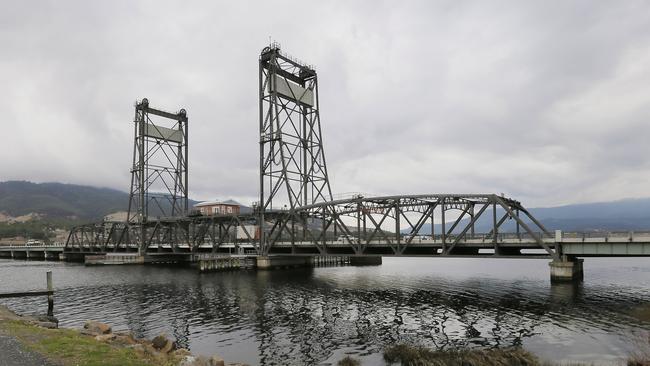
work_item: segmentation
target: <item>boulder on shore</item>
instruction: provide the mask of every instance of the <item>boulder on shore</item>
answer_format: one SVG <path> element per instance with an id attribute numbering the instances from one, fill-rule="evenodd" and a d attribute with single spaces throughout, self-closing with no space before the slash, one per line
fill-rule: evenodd
<path id="1" fill-rule="evenodd" d="M 40 327 L 48 329 L 56 329 L 58 328 L 58 324 L 53 322 L 44 321 L 40 321 L 35 324 L 38 325 Z"/>
<path id="2" fill-rule="evenodd" d="M 115 342 L 122 345 L 133 345 L 138 343 L 138 342 L 132 332 L 116 332 L 114 341 Z"/>
<path id="3" fill-rule="evenodd" d="M 95 336 L 95 340 L 102 342 L 107 342 L 112 341 L 114 340 L 116 336 L 113 334 L 103 334 Z"/>
<path id="4" fill-rule="evenodd" d="M 189 355 L 190 356 L 185 356 L 185 358 L 181 361 L 180 366 L 225 366 L 225 363 L 223 359 L 217 356 L 213 356 L 209 358 L 202 356 L 197 357 Z"/>
<path id="5" fill-rule="evenodd" d="M 84 329 L 91 333 L 98 334 L 109 334 L 113 331 L 112 330 L 111 326 L 108 325 L 100 322 L 94 321 L 87 321 L 84 325 Z"/>
<path id="6" fill-rule="evenodd" d="M 168 353 L 174 350 L 175 348 L 174 342 L 173 342 L 166 337 L 166 335 L 162 334 L 157 336 L 152 340 L 152 344 L 155 349 L 162 353 Z"/>

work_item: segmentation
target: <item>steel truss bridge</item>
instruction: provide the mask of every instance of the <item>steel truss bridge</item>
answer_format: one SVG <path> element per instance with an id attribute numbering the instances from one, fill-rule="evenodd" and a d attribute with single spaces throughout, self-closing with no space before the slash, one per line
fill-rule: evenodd
<path id="1" fill-rule="evenodd" d="M 143 225 L 120 222 L 103 222 L 79 226 L 72 231 L 65 250 L 82 253 L 138 252 L 150 255 L 163 254 L 187 255 L 209 253 L 217 255 L 242 254 L 308 256 L 374 255 L 387 256 L 474 256 L 542 258 L 559 259 L 562 255 L 585 256 L 650 256 L 650 233 L 565 234 L 560 236 L 547 230 L 517 201 L 496 195 L 473 195 L 431 195 L 376 197 L 360 197 L 305 206 L 293 211 L 271 211 L 266 214 L 268 230 L 266 243 L 261 243 L 255 230 L 259 225 L 259 214 L 202 216 L 162 219 L 148 222 L 144 227 L 146 237 L 142 240 Z M 475 225 L 481 218 L 490 220 L 493 226 L 488 233 L 475 233 Z M 428 223 L 431 228 L 436 228 L 436 217 L 440 217 L 438 226 L 441 232 L 422 233 L 423 226 Z M 515 232 L 500 232 L 500 228 L 511 219 L 516 227 Z M 454 212 L 456 220 L 447 222 L 444 218 Z"/>
<path id="2" fill-rule="evenodd" d="M 259 61 L 259 93 L 260 199 L 251 214 L 196 216 L 187 209 L 188 173 L 187 141 L 188 116 L 184 108 L 175 114 L 152 108 L 146 99 L 136 104 L 135 139 L 130 204 L 127 220 L 120 222 L 98 222 L 73 228 L 65 246 L 65 253 L 90 254 L 136 252 L 141 255 L 192 258 L 197 255 L 225 256 L 229 255 L 282 256 L 457 256 L 537 258 L 549 258 L 557 262 L 570 262 L 579 256 L 650 256 L 650 234 L 601 235 L 593 238 L 583 233 L 572 237 L 549 231 L 517 200 L 494 194 L 439 194 L 368 197 L 360 195 L 345 199 L 333 200 L 326 163 L 321 132 L 317 73 L 313 68 L 284 54 L 276 43 L 262 50 Z M 159 213 L 171 208 L 172 216 L 151 219 L 149 201 Z M 158 126 L 151 121 L 150 114 L 172 122 L 169 127 Z M 484 232 L 476 233 L 479 222 Z"/>

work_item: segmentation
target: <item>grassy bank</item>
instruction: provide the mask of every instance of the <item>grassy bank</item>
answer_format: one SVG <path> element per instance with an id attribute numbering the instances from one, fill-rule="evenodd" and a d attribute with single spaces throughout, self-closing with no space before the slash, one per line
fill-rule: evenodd
<path id="1" fill-rule="evenodd" d="M 29 349 L 43 355 L 50 360 L 65 365 L 113 365 L 138 366 L 159 365 L 158 360 L 143 353 L 139 353 L 134 349 L 117 346 L 98 341 L 92 337 L 80 334 L 78 331 L 66 329 L 47 329 L 25 323 L 21 321 L 1 321 L 0 326 L 0 331 L 17 339 Z M 177 364 L 165 362 L 169 366 Z"/>
<path id="2" fill-rule="evenodd" d="M 99 340 L 94 336 L 82 334 L 79 330 L 65 329 L 48 329 L 35 324 L 33 319 L 18 316 L 0 305 L 0 334 L 10 336 L 18 340 L 29 350 L 40 354 L 57 364 L 64 365 L 101 365 L 150 366 L 157 365 L 174 366 L 180 363 L 181 359 L 180 354 L 163 354 L 143 345 L 135 340 L 129 335 L 112 334 L 105 338 L 113 341 Z"/>

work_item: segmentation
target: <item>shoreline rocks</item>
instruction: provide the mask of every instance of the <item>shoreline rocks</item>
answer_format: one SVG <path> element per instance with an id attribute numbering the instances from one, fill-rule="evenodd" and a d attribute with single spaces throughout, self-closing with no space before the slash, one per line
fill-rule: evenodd
<path id="1" fill-rule="evenodd" d="M 112 327 L 106 324 L 100 322 L 94 321 L 86 321 L 83 328 L 88 332 L 90 333 L 101 334 L 105 335 L 106 334 L 110 334 L 112 331 Z"/>
<path id="2" fill-rule="evenodd" d="M 247 366 L 237 363 L 226 364 L 223 359 L 217 356 L 207 357 L 194 355 L 188 350 L 180 347 L 165 334 L 160 334 L 152 339 L 138 338 L 131 332 L 112 331 L 112 327 L 108 324 L 96 321 L 86 321 L 82 329 L 69 329 L 77 332 L 81 335 L 91 337 L 96 341 L 119 347 L 129 348 L 141 356 L 157 364 L 167 364 L 171 362 L 183 366 Z M 48 329 L 57 329 L 59 322 L 57 318 L 44 315 L 38 315 L 30 316 L 17 314 L 5 307 L 0 305 L 0 320 L 17 320 L 32 325 Z"/>
<path id="3" fill-rule="evenodd" d="M 89 321 L 85 323 L 81 333 L 93 337 L 98 341 L 123 346 L 132 349 L 139 354 L 157 357 L 162 357 L 173 358 L 179 360 L 179 366 L 226 366 L 225 360 L 217 356 L 208 357 L 200 356 L 194 356 L 189 350 L 182 348 L 178 348 L 175 342 L 168 338 L 167 334 L 161 334 L 150 340 L 146 339 L 138 339 L 130 332 L 117 332 L 113 333 L 110 325 L 104 323 L 93 321 Z M 232 365 L 244 365 L 242 364 L 229 364 Z"/>

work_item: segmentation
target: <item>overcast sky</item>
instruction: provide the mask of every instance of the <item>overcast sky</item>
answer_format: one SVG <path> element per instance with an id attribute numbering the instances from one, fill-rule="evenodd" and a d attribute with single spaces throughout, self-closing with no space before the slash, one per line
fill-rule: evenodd
<path id="1" fill-rule="evenodd" d="M 184 107 L 189 115 L 190 196 L 197 199 L 234 198 L 248 204 L 258 198 L 258 55 L 272 36 L 287 53 L 314 65 L 319 75 L 321 122 L 333 193 L 358 191 L 380 194 L 503 192 L 530 207 L 650 196 L 650 4 L 646 1 L 421 1 L 322 1 L 268 2 L 54 1 L 4 1 L 0 15 L 0 100 L 2 139 L 0 146 L 0 180 L 52 181 L 129 189 L 132 158 L 134 101 L 147 96 L 153 106 L 174 111 Z"/>

